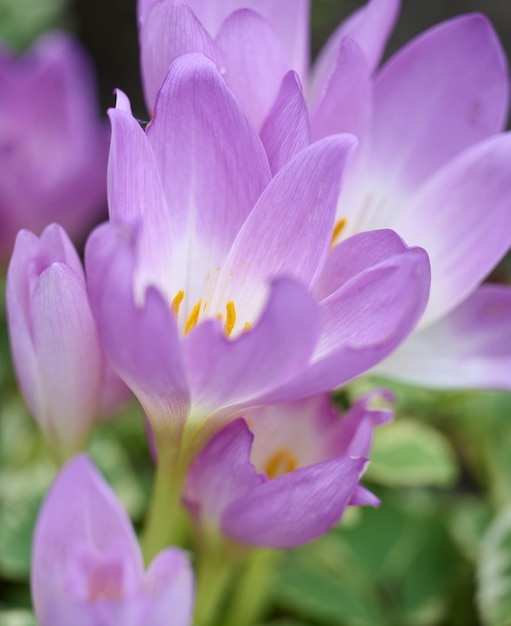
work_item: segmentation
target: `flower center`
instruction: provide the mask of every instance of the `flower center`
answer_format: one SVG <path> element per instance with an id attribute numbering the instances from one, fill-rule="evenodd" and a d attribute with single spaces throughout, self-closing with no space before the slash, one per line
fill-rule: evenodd
<path id="1" fill-rule="evenodd" d="M 298 457 L 288 449 L 283 447 L 277 449 L 268 460 L 264 466 L 264 470 L 267 476 L 270 480 L 294 471 L 298 468 Z"/>
<path id="2" fill-rule="evenodd" d="M 202 299 L 195 304 L 186 321 L 184 327 L 184 334 L 188 335 L 191 330 L 197 325 L 201 312 L 201 307 L 203 312 L 206 312 L 207 302 L 206 300 L 203 307 Z M 235 327 L 237 317 L 235 303 L 230 299 L 226 304 L 226 309 L 224 327 L 225 336 L 230 337 Z M 178 317 L 181 304 L 183 301 L 185 294 L 184 290 L 180 290 L 173 299 L 171 305 L 177 318 Z M 244 325 L 243 332 L 248 331 L 251 327 L 251 323 L 247 321 Z M 216 317 L 223 322 L 224 317 L 222 313 L 218 313 Z"/>

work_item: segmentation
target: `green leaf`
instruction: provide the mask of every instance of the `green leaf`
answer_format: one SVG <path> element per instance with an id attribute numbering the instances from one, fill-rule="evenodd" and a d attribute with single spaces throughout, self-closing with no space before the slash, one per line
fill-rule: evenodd
<path id="1" fill-rule="evenodd" d="M 511 622 L 511 506 L 507 506 L 497 517 L 490 526 L 482 541 L 478 571 L 478 580 L 477 601 L 484 626 L 510 626 Z"/>
<path id="2" fill-rule="evenodd" d="M 371 462 L 365 477 L 375 482 L 390 486 L 450 486 L 456 481 L 458 470 L 454 457 L 447 438 L 432 428 L 422 423 L 409 420 L 399 420 L 377 430 L 371 455 Z"/>

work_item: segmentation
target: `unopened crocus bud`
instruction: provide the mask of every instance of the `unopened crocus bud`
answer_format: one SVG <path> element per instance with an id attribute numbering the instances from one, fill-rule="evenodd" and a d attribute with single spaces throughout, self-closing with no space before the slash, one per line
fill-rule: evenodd
<path id="1" fill-rule="evenodd" d="M 190 625 L 194 589 L 192 572 L 186 555 L 178 549 L 168 548 L 158 554 L 146 572 L 136 537 L 129 519 L 114 493 L 97 471 L 88 457 L 82 454 L 71 460 L 61 471 L 45 500 L 37 522 L 34 537 L 31 573 L 32 594 L 38 626 L 186 626 Z"/>
<path id="2" fill-rule="evenodd" d="M 89 305 L 84 274 L 80 259 L 64 230 L 59 225 L 52 225 L 45 229 L 40 238 L 28 231 L 21 231 L 18 235 L 8 271 L 6 293 L 8 322 L 12 354 L 19 383 L 26 402 L 52 449 L 60 459 L 68 457 L 83 446 L 94 419 L 105 410 L 111 409 L 122 397 L 125 389 L 106 363 Z"/>
<path id="3" fill-rule="evenodd" d="M 326 393 L 283 405 L 262 407 L 245 413 L 246 421 L 239 419 L 229 424 L 208 443 L 192 464 L 185 488 L 184 501 L 200 528 L 217 530 L 230 538 L 250 545 L 279 548 L 292 547 L 311 541 L 327 532 L 341 517 L 347 506 L 368 505 L 377 506 L 380 500 L 358 483 L 368 461 L 374 427 L 391 419 L 393 413 L 387 408 L 371 408 L 371 401 L 375 395 L 391 401 L 392 395 L 384 389 L 360 398 L 342 418 Z"/>
<path id="4" fill-rule="evenodd" d="M 18 230 L 25 227 L 39 234 L 48 223 L 58 222 L 74 237 L 83 239 L 106 205 L 106 172 L 109 136 L 109 129 L 97 114 L 96 96 L 90 64 L 78 42 L 68 35 L 54 33 L 42 37 L 24 56 L 16 56 L 5 48 L 0 48 L 0 263 L 7 263 Z"/>

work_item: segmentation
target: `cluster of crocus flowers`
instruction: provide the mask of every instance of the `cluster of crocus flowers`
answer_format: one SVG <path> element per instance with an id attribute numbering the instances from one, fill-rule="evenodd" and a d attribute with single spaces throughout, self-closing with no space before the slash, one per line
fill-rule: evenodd
<path id="1" fill-rule="evenodd" d="M 90 229 L 100 217 L 106 206 L 106 171 L 109 135 L 105 121 L 99 118 L 93 78 L 89 60 L 77 40 L 62 33 L 52 33 L 41 37 L 23 56 L 18 56 L 3 47 L 0 50 L 0 266 L 6 265 L 12 251 L 16 234 L 23 227 L 39 233 L 51 222 L 59 222 L 73 238 L 82 242 Z"/>
<path id="2" fill-rule="evenodd" d="M 380 228 L 392 228 L 409 244 L 424 247 L 431 261 L 432 281 L 428 306 L 414 334 L 379 369 L 388 375 L 422 384 L 444 387 L 509 387 L 511 380 L 504 370 L 511 355 L 510 339 L 506 324 L 511 296 L 504 288 L 476 288 L 509 248 L 511 236 L 508 224 L 511 207 L 511 178 L 507 167 L 511 159 L 511 135 L 503 133 L 508 115 L 509 87 L 508 67 L 502 47 L 488 19 L 478 14 L 465 15 L 439 25 L 419 36 L 378 68 L 388 38 L 399 13 L 399 0 L 371 0 L 336 29 L 310 71 L 308 67 L 308 2 L 251 2 L 224 0 L 212 4 L 201 0 L 140 0 L 139 5 L 141 63 L 148 108 L 154 108 L 154 96 L 172 60 L 185 52 L 200 51 L 212 58 L 247 109 L 264 142 L 272 113 L 278 108 L 291 117 L 302 142 L 315 141 L 337 132 L 353 132 L 360 143 L 346 170 L 332 234 L 334 244 L 355 233 Z M 183 29 L 181 37 L 169 36 L 179 23 Z M 460 321 L 464 321 L 451 337 L 446 331 Z"/>
<path id="3" fill-rule="evenodd" d="M 45 502 L 35 533 L 32 581 L 36 613 L 41 624 L 189 624 L 193 591 L 191 571 L 185 555 L 167 547 L 175 533 L 178 506 L 186 507 L 193 522 L 199 562 L 226 545 L 244 552 L 256 547 L 286 548 L 314 540 L 337 523 L 348 506 L 377 505 L 379 500 L 359 483 L 369 459 L 373 428 L 391 419 L 390 410 L 373 407 L 374 396 L 392 399 L 384 390 L 356 400 L 342 417 L 331 402 L 331 391 L 376 367 L 395 376 L 436 384 L 510 386 L 500 367 L 511 355 L 509 323 L 511 296 L 508 287 L 476 286 L 509 246 L 511 136 L 501 132 L 507 114 L 508 78 L 502 49 L 489 23 L 482 16 L 464 16 L 428 31 L 377 69 L 399 7 L 398 0 L 372 0 L 336 30 L 311 72 L 308 68 L 308 1 L 302 0 L 249 1 L 139 0 L 142 71 L 151 120 L 144 129 L 132 113 L 128 97 L 120 91 L 110 117 L 112 131 L 108 169 L 109 221 L 92 232 L 85 247 L 86 276 L 75 250 L 61 226 L 51 225 L 39 237 L 24 230 L 18 235 L 7 279 L 7 305 L 14 362 L 25 399 L 60 460 L 84 447 L 94 420 L 133 391 L 149 421 L 157 463 L 154 496 L 142 542 L 147 572 L 129 520 L 86 456 L 80 455 L 66 465 Z M 198 599 L 202 603 L 205 592 L 199 575 Z"/>

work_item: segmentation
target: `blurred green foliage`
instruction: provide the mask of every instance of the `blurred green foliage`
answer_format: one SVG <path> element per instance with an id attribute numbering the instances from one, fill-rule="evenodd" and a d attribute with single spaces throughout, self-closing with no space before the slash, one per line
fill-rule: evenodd
<path id="1" fill-rule="evenodd" d="M 39 35 L 45 31 L 55 28 L 62 28 L 69 24 L 69 15 L 67 11 L 69 0 L 0 0 L 0 40 L 17 50 L 23 50 Z"/>

